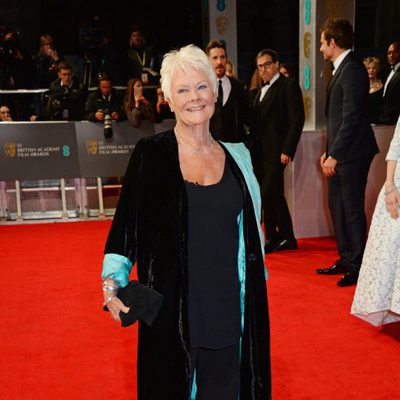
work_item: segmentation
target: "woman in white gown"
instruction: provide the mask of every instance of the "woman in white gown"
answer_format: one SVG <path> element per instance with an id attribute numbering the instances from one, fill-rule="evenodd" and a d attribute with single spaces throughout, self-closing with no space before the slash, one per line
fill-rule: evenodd
<path id="1" fill-rule="evenodd" d="M 400 220 L 399 216 L 400 196 L 400 168 L 396 167 L 400 159 L 400 119 L 399 117 L 386 159 L 387 163 L 386 181 L 379 195 L 372 220 L 356 290 L 351 310 L 352 314 L 376 326 L 393 322 L 400 321 Z"/>

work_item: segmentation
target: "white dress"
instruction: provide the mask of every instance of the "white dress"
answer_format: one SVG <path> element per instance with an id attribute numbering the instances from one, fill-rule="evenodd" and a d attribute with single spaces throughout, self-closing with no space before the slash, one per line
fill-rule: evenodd
<path id="1" fill-rule="evenodd" d="M 400 218 L 396 219 L 391 218 L 386 208 L 384 192 L 383 187 L 377 201 L 362 262 L 356 290 L 351 310 L 352 314 L 376 326 L 393 322 L 400 321 Z M 400 188 L 400 119 L 399 117 L 391 144 L 385 160 L 396 160 L 397 162 L 394 179 L 395 186 Z"/>

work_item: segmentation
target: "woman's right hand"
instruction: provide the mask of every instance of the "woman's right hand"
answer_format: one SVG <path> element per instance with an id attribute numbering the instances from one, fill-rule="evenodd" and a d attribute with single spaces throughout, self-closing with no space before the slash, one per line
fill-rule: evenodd
<path id="1" fill-rule="evenodd" d="M 394 190 L 387 194 L 386 193 L 385 200 L 386 206 L 391 218 L 396 219 L 399 217 L 400 196 L 398 189 L 394 189 Z"/>
<path id="2" fill-rule="evenodd" d="M 125 306 L 119 298 L 115 296 L 111 296 L 111 300 L 109 302 L 110 296 L 107 297 L 107 299 L 105 295 L 105 301 L 103 305 L 106 305 L 109 311 L 112 318 L 116 321 L 121 322 L 121 320 L 119 316 L 119 312 L 121 311 L 125 313 L 129 312 L 130 308 Z"/>

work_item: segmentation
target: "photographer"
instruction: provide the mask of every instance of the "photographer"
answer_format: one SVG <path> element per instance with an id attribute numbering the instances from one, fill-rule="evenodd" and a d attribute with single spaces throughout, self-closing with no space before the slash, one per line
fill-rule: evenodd
<path id="1" fill-rule="evenodd" d="M 74 121 L 81 120 L 83 116 L 84 105 L 87 95 L 87 90 L 73 75 L 72 67 L 65 62 L 60 62 L 58 66 L 59 70 L 58 74 L 59 78 L 55 81 L 51 83 L 44 111 L 41 116 L 31 116 L 32 121 L 44 119 L 47 120 L 63 120 Z"/>
<path id="2" fill-rule="evenodd" d="M 103 74 L 98 77 L 98 89 L 89 95 L 85 107 L 85 118 L 90 121 L 95 122 L 104 121 L 105 115 L 109 114 L 112 120 L 120 120 L 122 116 L 122 100 L 115 89 L 112 88 L 112 82 L 110 76 Z"/>
<path id="3" fill-rule="evenodd" d="M 10 90 L 23 89 L 30 89 L 32 85 L 32 66 L 30 58 L 23 49 L 18 32 L 14 29 L 0 25 L 0 89 Z M 12 106 L 16 120 L 23 120 L 27 119 L 30 113 L 30 108 L 31 98 L 27 95 L 0 95 L 0 101 L 6 102 Z"/>

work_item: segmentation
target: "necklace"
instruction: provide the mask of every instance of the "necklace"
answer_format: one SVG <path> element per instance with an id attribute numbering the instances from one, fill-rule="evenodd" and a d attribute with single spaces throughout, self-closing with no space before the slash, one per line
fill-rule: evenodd
<path id="1" fill-rule="evenodd" d="M 378 91 L 383 85 L 381 81 L 380 80 L 377 80 L 370 82 L 370 93 L 372 93 Z"/>
<path id="2" fill-rule="evenodd" d="M 209 134 L 209 143 L 206 145 L 202 146 L 198 146 L 196 147 L 190 144 L 184 139 L 183 138 L 179 132 L 175 129 L 174 131 L 178 141 L 181 145 L 184 145 L 189 147 L 191 152 L 197 155 L 204 154 L 206 151 L 206 149 L 212 150 L 211 149 L 214 145 L 215 141 L 212 137 L 210 133 Z"/>

